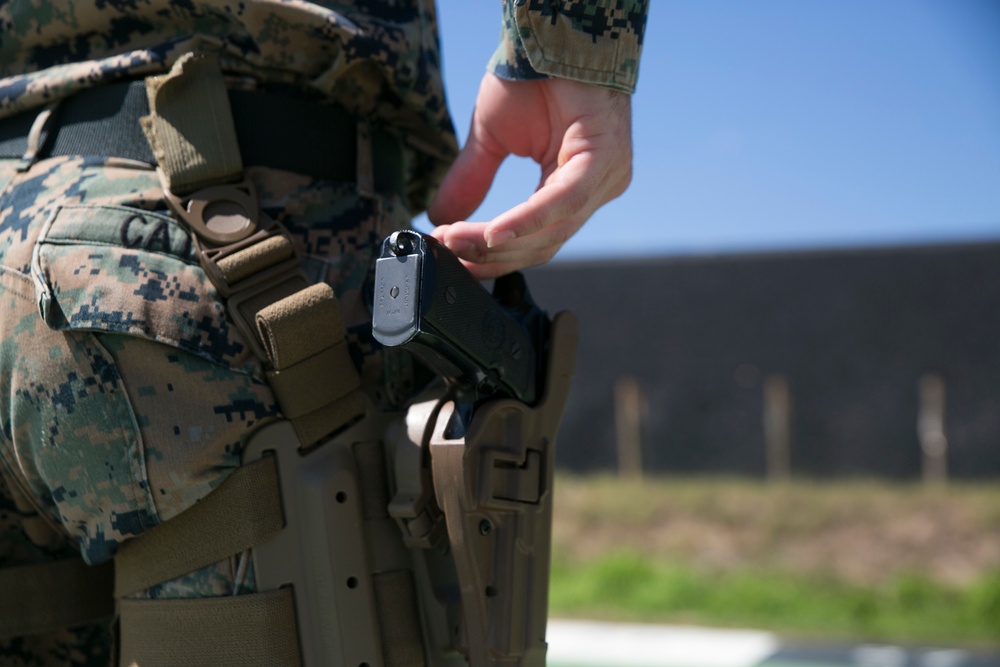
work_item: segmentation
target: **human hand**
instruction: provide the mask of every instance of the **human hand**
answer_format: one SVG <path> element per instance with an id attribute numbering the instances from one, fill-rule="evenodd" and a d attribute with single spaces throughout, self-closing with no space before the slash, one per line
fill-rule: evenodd
<path id="1" fill-rule="evenodd" d="M 599 207 L 623 193 L 631 180 L 631 106 L 628 94 L 566 79 L 508 81 L 487 73 L 482 81 L 467 141 L 428 209 L 428 217 L 437 226 L 433 233 L 480 279 L 491 278 L 548 261 Z M 532 158 L 542 168 L 539 186 L 528 199 L 486 223 L 465 221 L 483 200 L 501 163 L 510 154 Z"/>

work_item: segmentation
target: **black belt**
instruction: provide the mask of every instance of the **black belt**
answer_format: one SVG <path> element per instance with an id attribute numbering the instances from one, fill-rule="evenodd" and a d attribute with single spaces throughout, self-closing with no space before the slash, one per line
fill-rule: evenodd
<path id="1" fill-rule="evenodd" d="M 230 90 L 229 98 L 242 159 L 244 166 L 263 166 L 290 171 L 323 180 L 355 182 L 357 159 L 357 118 L 338 106 L 267 92 Z M 38 158 L 72 155 L 126 158 L 156 165 L 156 161 L 139 124 L 139 118 L 149 114 L 145 85 L 142 80 L 104 85 L 83 91 L 62 101 L 46 125 Z M 402 150 L 398 139 L 386 132 L 375 129 L 372 134 L 375 190 L 383 194 L 405 194 Z M 0 158 L 21 158 L 28 149 L 28 133 L 39 111 L 33 110 L 0 121 Z"/>

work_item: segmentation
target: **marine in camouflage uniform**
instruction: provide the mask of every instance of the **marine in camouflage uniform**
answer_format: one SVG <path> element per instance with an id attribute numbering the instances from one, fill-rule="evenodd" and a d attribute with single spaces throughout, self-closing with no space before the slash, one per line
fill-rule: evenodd
<path id="1" fill-rule="evenodd" d="M 40 160 L 0 159 L 0 566 L 45 562 L 79 552 L 92 565 L 112 558 L 118 544 L 180 513 L 212 490 L 239 464 L 243 445 L 256 427 L 281 415 L 258 360 L 251 353 L 194 256 L 190 232 L 167 211 L 160 181 L 151 166 L 111 157 L 42 155 Z M 259 165 L 246 168 L 265 212 L 290 230 L 308 276 L 331 283 L 338 295 L 353 359 L 361 371 L 364 389 L 385 409 L 404 403 L 416 387 L 409 361 L 380 350 L 370 335 L 370 280 L 381 239 L 423 209 L 458 149 L 442 86 L 433 0 L 358 0 L 354 2 L 179 0 L 10 0 L 0 8 L 0 125 L 89 88 L 164 72 L 185 52 L 216 52 L 233 87 L 296 92 L 339 105 L 394 132 L 404 145 L 405 194 L 370 196 L 351 183 L 327 181 Z M 648 0 L 503 0 L 503 37 L 488 69 L 504 79 L 571 78 L 627 92 L 634 91 Z M 0 643 L 0 665 L 106 665 L 110 661 L 108 628 L 98 625 Z M 250 574 L 237 581 L 238 564 L 227 561 L 148 591 L 147 597 L 203 597 L 252 590 Z"/>

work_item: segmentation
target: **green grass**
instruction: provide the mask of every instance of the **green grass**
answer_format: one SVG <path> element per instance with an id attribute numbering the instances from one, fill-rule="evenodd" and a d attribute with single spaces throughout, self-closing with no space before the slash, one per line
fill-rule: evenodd
<path id="1" fill-rule="evenodd" d="M 553 613 L 568 616 L 758 628 L 810 639 L 852 639 L 1000 646 L 1000 484 L 957 482 L 946 486 L 867 480 L 826 481 L 803 479 L 777 484 L 745 479 L 702 477 L 651 477 L 630 481 L 607 475 L 587 477 L 559 475 L 555 487 L 551 602 Z"/>
<path id="2" fill-rule="evenodd" d="M 622 552 L 609 554 L 587 563 L 572 563 L 557 559 L 553 564 L 550 594 L 551 611 L 554 615 L 629 620 L 701 624 L 768 629 L 800 637 L 860 639 L 978 644 L 993 644 L 1000 638 L 1000 570 L 981 576 L 973 583 L 960 589 L 948 587 L 919 574 L 898 575 L 878 587 L 849 584 L 821 576 L 796 575 L 779 572 L 734 571 L 712 574 L 684 564 L 673 564 L 639 554 Z"/>

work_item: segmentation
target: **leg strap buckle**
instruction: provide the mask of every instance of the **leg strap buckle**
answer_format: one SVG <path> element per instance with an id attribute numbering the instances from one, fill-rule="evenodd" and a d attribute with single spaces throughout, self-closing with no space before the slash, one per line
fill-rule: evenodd
<path id="1" fill-rule="evenodd" d="M 200 264 L 215 287 L 226 300 L 230 316 L 247 341 L 256 357 L 269 363 L 274 360 L 265 348 L 256 319 L 261 310 L 312 285 L 302 269 L 290 238 L 281 224 L 265 219 L 269 224 L 252 235 L 234 243 L 219 247 L 205 247 L 199 238 L 196 242 Z"/>
<path id="2" fill-rule="evenodd" d="M 189 195 L 179 196 L 170 190 L 164 173 L 158 169 L 167 201 L 176 214 L 185 221 L 198 238 L 212 245 L 224 245 L 241 241 L 256 232 L 259 226 L 260 216 L 254 186 L 245 178 L 238 183 L 208 186 Z"/>
<path id="3" fill-rule="evenodd" d="M 237 184 L 207 187 L 186 198 L 179 197 L 164 187 L 168 202 L 194 233 L 199 261 L 208 278 L 226 301 L 231 318 L 244 337 L 256 357 L 266 362 L 272 361 L 264 345 L 256 321 L 257 312 L 311 285 L 300 265 L 297 253 L 285 228 L 260 211 L 253 186 L 245 180 Z"/>

